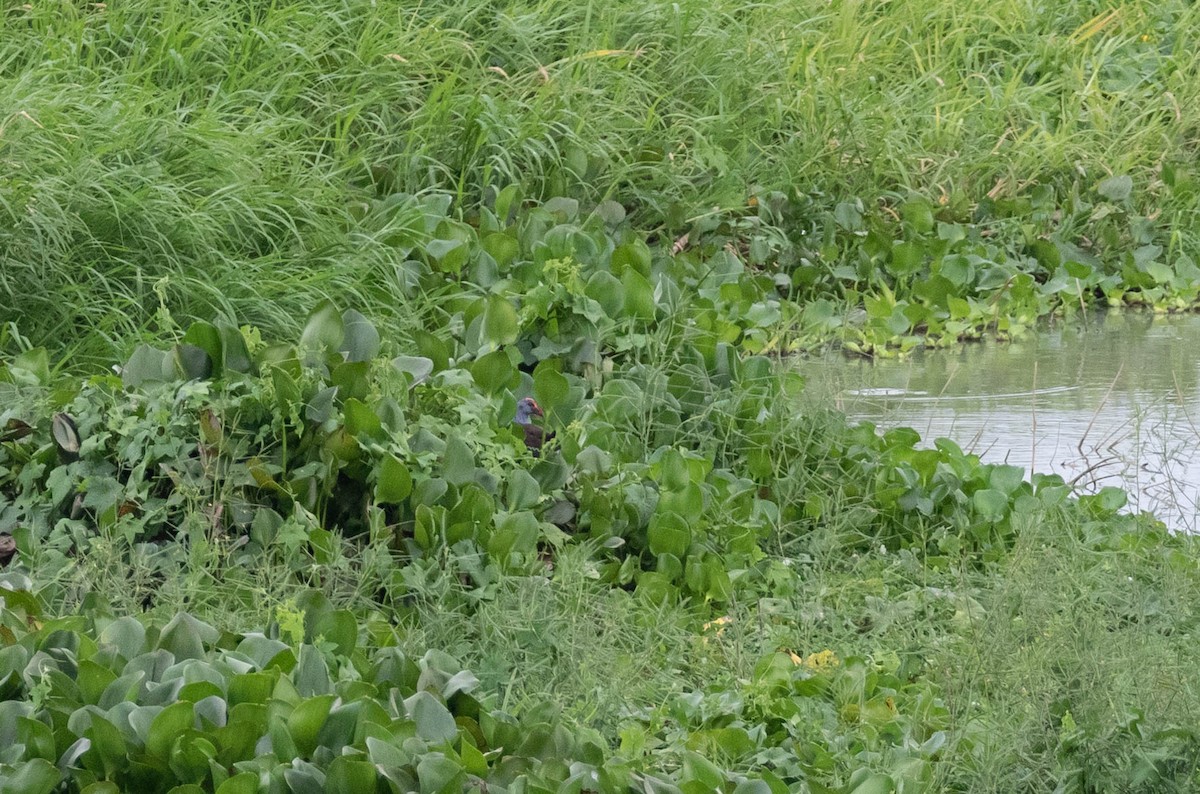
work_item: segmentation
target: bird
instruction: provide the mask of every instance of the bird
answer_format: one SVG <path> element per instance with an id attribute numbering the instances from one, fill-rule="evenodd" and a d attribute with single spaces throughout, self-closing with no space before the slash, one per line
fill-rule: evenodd
<path id="1" fill-rule="evenodd" d="M 515 423 L 523 429 L 525 444 L 535 457 L 538 456 L 545 440 L 552 438 L 554 434 L 546 432 L 543 427 L 533 424 L 532 416 L 543 417 L 544 413 L 539 404 L 531 397 L 525 397 L 518 401 L 516 409 Z"/>

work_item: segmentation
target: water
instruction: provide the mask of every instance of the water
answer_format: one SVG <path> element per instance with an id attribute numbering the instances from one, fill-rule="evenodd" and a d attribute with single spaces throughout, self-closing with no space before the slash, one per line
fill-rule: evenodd
<path id="1" fill-rule="evenodd" d="M 926 445 L 939 436 L 949 438 L 987 462 L 1004 462 L 1030 470 L 1057 473 L 1086 493 L 1113 484 L 1129 491 L 1129 509 L 1152 511 L 1172 528 L 1192 532 L 1200 530 L 1200 316 L 1156 317 L 1148 313 L 1110 312 L 1064 328 L 1048 328 L 1034 338 L 1009 344 L 987 343 L 970 345 L 955 351 L 922 351 L 903 361 L 863 361 L 834 354 L 799 365 L 810 382 L 810 393 L 829 395 L 851 418 L 871 421 L 882 427 L 908 426 L 920 432 Z"/>

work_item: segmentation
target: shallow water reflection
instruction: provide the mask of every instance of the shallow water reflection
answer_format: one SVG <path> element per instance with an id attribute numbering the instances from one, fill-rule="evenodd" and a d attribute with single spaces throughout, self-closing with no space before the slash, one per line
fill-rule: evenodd
<path id="1" fill-rule="evenodd" d="M 906 361 L 862 361 L 835 354 L 799 365 L 817 394 L 833 394 L 840 408 L 853 418 L 873 421 L 882 427 L 909 426 L 920 432 L 925 444 L 946 436 L 988 462 L 1005 462 L 1032 470 L 1058 473 L 1087 493 L 1112 484 L 1128 489 L 1131 510 L 1152 510 L 1170 526 L 1187 531 L 1200 530 L 1200 316 L 1155 317 L 1147 313 L 1115 312 L 1091 317 L 1086 325 L 1048 329 L 1034 338 L 1010 344 L 983 343 L 952 351 L 919 352 Z"/>

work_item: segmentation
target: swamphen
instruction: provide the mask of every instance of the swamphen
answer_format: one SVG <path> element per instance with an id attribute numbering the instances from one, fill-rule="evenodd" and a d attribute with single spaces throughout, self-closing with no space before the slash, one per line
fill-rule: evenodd
<path id="1" fill-rule="evenodd" d="M 525 444 L 534 456 L 538 456 L 545 440 L 553 437 L 553 433 L 547 433 L 543 427 L 533 424 L 532 416 L 544 417 L 544 412 L 535 400 L 531 397 L 526 397 L 517 402 L 515 423 L 523 428 Z"/>

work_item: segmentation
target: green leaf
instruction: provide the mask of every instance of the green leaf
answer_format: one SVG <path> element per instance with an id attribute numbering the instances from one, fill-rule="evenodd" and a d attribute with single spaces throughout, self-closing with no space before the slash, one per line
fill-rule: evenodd
<path id="1" fill-rule="evenodd" d="M 427 357 L 399 356 L 392 360 L 392 366 L 408 377 L 409 388 L 416 386 L 428 378 L 434 371 L 435 365 L 433 360 Z"/>
<path id="2" fill-rule="evenodd" d="M 351 437 L 358 438 L 381 437 L 383 433 L 383 426 L 379 417 L 373 409 L 356 398 L 348 398 L 343 407 L 345 430 Z"/>
<path id="3" fill-rule="evenodd" d="M 224 370 L 245 373 L 249 373 L 252 368 L 252 364 L 245 339 L 237 328 L 221 324 L 218 328 L 222 342 L 223 359 L 222 364 Z"/>
<path id="4" fill-rule="evenodd" d="M 215 794 L 257 794 L 259 787 L 259 777 L 257 773 L 251 772 L 243 772 L 229 778 L 216 788 Z"/>
<path id="5" fill-rule="evenodd" d="M 517 467 L 509 475 L 506 493 L 508 508 L 511 511 L 525 510 L 536 505 L 541 496 L 540 486 L 533 476 L 523 469 Z"/>
<path id="6" fill-rule="evenodd" d="M 364 316 L 352 308 L 342 314 L 342 323 L 344 330 L 344 337 L 339 348 L 346 356 L 346 360 L 350 362 L 367 362 L 371 360 L 378 354 L 380 347 L 380 336 L 374 325 Z"/>
<path id="7" fill-rule="evenodd" d="M 482 239 L 482 247 L 494 260 L 502 271 L 514 261 L 520 252 L 519 242 L 507 233 L 501 232 L 493 232 Z"/>
<path id="8" fill-rule="evenodd" d="M 522 189 L 518 184 L 510 184 L 501 190 L 498 194 L 495 201 L 495 211 L 501 225 L 506 226 L 510 223 L 514 214 L 520 209 L 523 198 Z"/>
<path id="9" fill-rule="evenodd" d="M 317 350 L 329 352 L 337 351 L 341 347 L 345 334 L 342 316 L 336 309 L 331 301 L 323 300 L 312 312 L 308 318 L 300 340 L 301 347 L 307 350 Z"/>
<path id="10" fill-rule="evenodd" d="M 159 638 L 158 647 L 168 651 L 179 661 L 186 659 L 203 659 L 205 644 L 213 644 L 219 639 L 220 633 L 216 629 L 186 613 L 180 612 L 163 629 Z"/>
<path id="11" fill-rule="evenodd" d="M 0 779 L 0 794 L 50 794 L 58 786 L 61 776 L 57 768 L 47 760 L 39 758 L 14 765 L 14 771 L 5 773 Z"/>
<path id="12" fill-rule="evenodd" d="M 990 488 L 976 491 L 973 497 L 974 510 L 987 520 L 996 521 L 1001 520 L 1006 513 L 1009 503 L 1009 498 L 1004 492 Z"/>
<path id="13" fill-rule="evenodd" d="M 366 793 L 374 791 L 377 777 L 374 765 L 368 760 L 346 756 L 339 756 L 332 761 L 327 769 L 326 790 L 331 792 Z"/>
<path id="14" fill-rule="evenodd" d="M 193 727 L 194 719 L 193 703 L 182 701 L 168 706 L 152 720 L 146 742 L 146 752 L 164 761 L 168 760 L 172 744 L 183 732 Z"/>
<path id="15" fill-rule="evenodd" d="M 686 520 L 674 513 L 661 513 L 655 515 L 651 520 L 647 535 L 648 542 L 651 552 L 656 555 L 665 554 L 672 554 L 680 558 L 685 556 L 691 544 L 691 532 Z"/>
<path id="16" fill-rule="evenodd" d="M 921 244 L 914 242 L 901 242 L 894 245 L 891 252 L 891 268 L 898 275 L 907 275 L 917 272 L 923 263 L 924 249 Z"/>
<path id="17" fill-rule="evenodd" d="M 901 205 L 901 215 L 905 222 L 911 225 L 916 232 L 923 234 L 933 231 L 934 221 L 932 205 L 926 199 L 920 198 L 908 201 Z"/>
<path id="18" fill-rule="evenodd" d="M 465 772 L 460 764 L 440 753 L 429 753 L 422 758 L 417 767 L 420 794 L 455 794 L 463 790 L 465 779 Z"/>
<path id="19" fill-rule="evenodd" d="M 206 355 L 210 365 L 212 377 L 216 378 L 222 376 L 225 358 L 223 350 L 224 347 L 220 331 L 212 324 L 201 321 L 193 322 L 182 339 L 183 343 L 194 347 L 202 351 Z"/>
<path id="20" fill-rule="evenodd" d="M 45 347 L 36 347 L 18 354 L 8 365 L 8 372 L 15 382 L 25 385 L 49 385 L 50 379 L 49 358 Z"/>
<path id="21" fill-rule="evenodd" d="M 403 701 L 408 715 L 415 723 L 418 736 L 431 743 L 451 742 L 457 737 L 458 729 L 453 716 L 443 703 L 430 693 L 425 691 L 420 691 Z"/>
<path id="22" fill-rule="evenodd" d="M 314 634 L 335 645 L 334 653 L 342 657 L 349 657 L 353 652 L 356 646 L 358 637 L 358 625 L 353 613 L 345 609 L 331 611 L 320 617 L 315 623 Z"/>
<path id="23" fill-rule="evenodd" d="M 339 390 L 335 385 L 318 390 L 305 406 L 305 418 L 314 424 L 320 425 L 332 418 L 334 411 L 334 402 Z"/>
<path id="24" fill-rule="evenodd" d="M 610 265 L 613 274 L 623 279 L 625 273 L 633 271 L 645 277 L 649 277 L 651 264 L 651 251 L 644 241 L 634 240 L 616 247 L 611 256 Z"/>
<path id="25" fill-rule="evenodd" d="M 127 662 L 141 653 L 145 642 L 146 631 L 144 627 L 136 618 L 129 616 L 123 616 L 109 623 L 100 633 L 98 639 L 101 644 L 109 644 L 115 646 L 118 652 Z"/>
<path id="26" fill-rule="evenodd" d="M 469 254 L 469 247 L 465 241 L 457 239 L 434 239 L 425 244 L 425 250 L 432 260 L 435 269 L 441 272 L 457 275 L 468 260 Z"/>
<path id="27" fill-rule="evenodd" d="M 867 777 L 850 791 L 850 794 L 891 794 L 895 789 L 894 782 L 890 776 L 879 774 L 873 774 Z"/>
<path id="28" fill-rule="evenodd" d="M 656 310 L 656 305 L 653 294 L 654 290 L 647 278 L 633 269 L 625 270 L 622 280 L 622 284 L 625 292 L 624 316 L 646 322 L 651 322 L 655 318 Z"/>
<path id="29" fill-rule="evenodd" d="M 384 457 L 379 466 L 376 485 L 375 498 L 377 502 L 394 504 L 402 502 L 409 496 L 412 490 L 412 480 L 409 472 L 404 463 L 394 456 L 389 455 Z"/>
<path id="30" fill-rule="evenodd" d="M 27 758 L 43 758 L 52 762 L 56 761 L 58 757 L 53 733 L 50 727 L 40 720 L 24 717 L 17 717 L 17 731 L 16 742 L 25 745 L 25 754 Z"/>
<path id="31" fill-rule="evenodd" d="M 507 352 L 503 350 L 496 350 L 476 360 L 471 366 L 470 370 L 473 378 L 478 386 L 487 393 L 492 394 L 512 386 L 516 378 L 516 371 Z"/>
<path id="32" fill-rule="evenodd" d="M 1102 180 L 1096 187 L 1097 192 L 1106 199 L 1115 202 L 1121 202 L 1127 199 L 1132 192 L 1133 182 L 1131 177 L 1127 175 L 1115 175 Z"/>
<path id="33" fill-rule="evenodd" d="M 511 302 L 503 297 L 496 295 L 492 295 L 487 298 L 483 318 L 483 336 L 486 341 L 497 347 L 515 343 L 519 330 L 517 313 Z"/>
<path id="34" fill-rule="evenodd" d="M 533 389 L 536 399 L 545 411 L 550 411 L 565 402 L 570 392 L 569 381 L 553 365 L 549 359 L 538 364 L 534 371 L 533 380 Z"/>
<path id="35" fill-rule="evenodd" d="M 287 728 L 301 757 L 310 758 L 317 745 L 317 737 L 327 718 L 331 707 L 336 698 L 332 695 L 322 695 L 303 700 L 287 718 Z"/>
<path id="36" fill-rule="evenodd" d="M 444 478 L 452 485 L 461 486 L 474 480 L 475 458 L 469 447 L 458 436 L 453 436 L 447 440 L 445 453 L 444 470 Z"/>
<path id="37" fill-rule="evenodd" d="M 135 388 L 149 382 L 163 382 L 173 380 L 173 364 L 171 355 L 148 345 L 142 344 L 136 348 L 130 358 L 121 369 L 122 382 L 128 388 Z"/>

